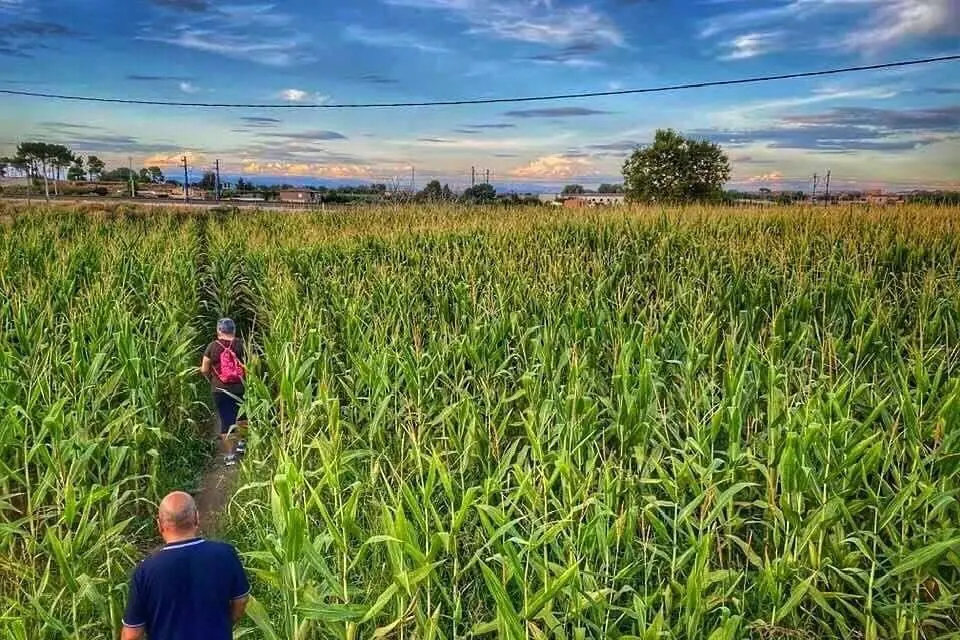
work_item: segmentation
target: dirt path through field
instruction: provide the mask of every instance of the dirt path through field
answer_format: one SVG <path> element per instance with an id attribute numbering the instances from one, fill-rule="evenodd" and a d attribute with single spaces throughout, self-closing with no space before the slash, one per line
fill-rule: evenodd
<path id="1" fill-rule="evenodd" d="M 236 485 L 238 474 L 238 465 L 227 467 L 223 464 L 222 455 L 217 454 L 214 458 L 210 466 L 204 473 L 198 493 L 195 497 L 200 517 L 201 532 L 208 537 L 214 538 L 218 537 L 222 530 L 225 522 L 225 511 L 232 496 Z"/>

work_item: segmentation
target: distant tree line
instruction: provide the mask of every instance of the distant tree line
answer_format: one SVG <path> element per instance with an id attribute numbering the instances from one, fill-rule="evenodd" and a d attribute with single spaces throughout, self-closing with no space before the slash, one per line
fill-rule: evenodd
<path id="1" fill-rule="evenodd" d="M 0 157 L 0 177 L 16 175 L 26 178 L 33 183 L 43 182 L 45 197 L 50 197 L 50 182 L 53 181 L 54 195 L 59 195 L 59 184 L 64 176 L 68 182 L 105 182 L 164 183 L 164 176 L 160 168 L 155 166 L 146 167 L 136 172 L 124 166 L 108 171 L 104 162 L 95 155 L 90 155 L 85 158 L 64 145 L 41 142 L 23 142 L 18 145 L 14 157 Z"/>

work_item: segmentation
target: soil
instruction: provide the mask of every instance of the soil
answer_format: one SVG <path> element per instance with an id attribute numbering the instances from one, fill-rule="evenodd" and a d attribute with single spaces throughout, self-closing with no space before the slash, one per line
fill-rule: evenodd
<path id="1" fill-rule="evenodd" d="M 194 496 L 199 514 L 201 532 L 205 537 L 215 538 L 220 535 L 224 527 L 227 508 L 230 500 L 234 493 L 238 477 L 239 466 L 242 462 L 238 455 L 237 464 L 229 467 L 224 465 L 223 458 L 217 440 L 217 452 L 212 458 L 208 467 L 203 474 L 197 494 Z M 211 434 L 218 434 L 219 430 L 215 419 L 210 428 Z"/>
<path id="2" fill-rule="evenodd" d="M 225 520 L 225 511 L 234 492 L 238 474 L 238 464 L 227 468 L 223 463 L 222 455 L 216 455 L 213 459 L 211 466 L 204 472 L 199 491 L 195 498 L 200 518 L 201 531 L 205 537 L 216 538 L 220 533 Z"/>

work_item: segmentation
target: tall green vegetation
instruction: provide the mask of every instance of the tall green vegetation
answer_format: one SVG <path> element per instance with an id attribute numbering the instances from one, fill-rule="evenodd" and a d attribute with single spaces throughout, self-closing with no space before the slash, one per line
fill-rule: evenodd
<path id="1" fill-rule="evenodd" d="M 0 545 L 0 637 L 14 639 L 114 637 L 119 627 L 125 581 L 132 567 L 153 540 L 151 503 L 173 486 L 189 486 L 207 451 L 193 420 L 201 415 L 193 370 L 197 345 L 193 223 L 162 216 L 151 220 L 94 220 L 82 215 L 38 216 L 30 213 L 0 227 Z"/>
<path id="2" fill-rule="evenodd" d="M 115 622 L 144 521 L 128 519 L 161 489 L 151 474 L 164 466 L 148 452 L 186 432 L 201 383 L 188 378 L 198 328 L 223 311 L 238 317 L 253 354 L 246 406 L 253 427 L 238 489 L 224 519 L 255 580 L 249 636 L 264 638 L 749 638 L 943 638 L 960 633 L 956 612 L 960 593 L 960 217 L 955 210 L 930 208 L 829 212 L 799 208 L 761 214 L 739 210 L 491 211 L 445 206 L 357 210 L 325 217 L 265 213 L 210 220 L 103 221 L 57 216 L 24 222 L 2 237 L 3 290 L 20 296 L 17 311 L 2 306 L 5 326 L 36 328 L 17 344 L 52 336 L 56 343 L 37 354 L 4 338 L 1 394 L 7 423 L 0 436 L 0 520 L 16 533 L 0 558 L 0 636 L 63 637 L 62 627 L 90 637 Z M 70 506 L 101 487 L 118 493 L 93 504 L 101 527 L 91 534 Z M 58 417 L 107 397 L 64 428 L 48 416 L 55 389 L 68 394 Z M 88 373 L 102 350 L 117 384 L 106 387 Z M 147 331 L 149 359 L 117 346 Z M 39 402 L 18 386 L 35 376 L 46 386 Z M 51 530 L 73 543 L 61 568 Z M 141 384 L 132 367 L 150 368 L 149 382 Z"/>

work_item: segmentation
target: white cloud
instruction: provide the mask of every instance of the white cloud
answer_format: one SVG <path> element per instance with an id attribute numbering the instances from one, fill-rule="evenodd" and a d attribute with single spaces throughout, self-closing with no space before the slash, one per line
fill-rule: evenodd
<path id="1" fill-rule="evenodd" d="M 170 167 L 182 167 L 182 161 L 183 157 L 187 158 L 188 166 L 207 163 L 207 159 L 204 155 L 188 151 L 172 154 L 156 154 L 146 157 L 143 163 L 147 166 Z"/>
<path id="2" fill-rule="evenodd" d="M 179 88 L 181 92 L 189 94 L 193 94 L 199 92 L 199 88 L 189 82 L 181 81 L 179 84 Z"/>
<path id="3" fill-rule="evenodd" d="M 190 22 L 177 24 L 157 23 L 141 31 L 138 38 L 270 66 L 287 66 L 300 62 L 307 62 L 313 60 L 307 49 L 311 40 L 293 29 L 294 21 L 291 15 L 276 12 L 273 4 L 257 5 L 225 5 L 202 15 L 191 16 Z"/>
<path id="4" fill-rule="evenodd" d="M 332 165 L 312 163 L 266 162 L 250 161 L 243 164 L 243 173 L 307 177 L 342 178 L 370 178 L 374 175 L 372 168 L 365 165 Z"/>
<path id="5" fill-rule="evenodd" d="M 724 60 L 740 60 L 755 57 L 769 52 L 777 48 L 778 41 L 782 34 L 782 32 L 759 32 L 744 34 L 736 37 L 726 45 L 729 51 L 720 58 Z"/>
<path id="6" fill-rule="evenodd" d="M 810 94 L 788 98 L 748 103 L 716 113 L 713 120 L 728 127 L 757 125 L 758 119 L 777 115 L 789 109 L 817 104 L 850 100 L 882 100 L 897 96 L 897 91 L 884 87 L 849 89 L 821 87 L 812 90 Z"/>
<path id="7" fill-rule="evenodd" d="M 369 29 L 360 25 L 350 25 L 344 30 L 343 34 L 346 39 L 370 46 L 381 47 L 409 49 L 420 51 L 426 53 L 442 53 L 448 51 L 446 48 L 406 33 L 390 31 Z"/>
<path id="8" fill-rule="evenodd" d="M 804 42 L 809 46 L 863 50 L 876 50 L 890 47 L 906 41 L 937 35 L 949 35 L 960 34 L 960 0 L 791 0 L 758 9 L 734 10 L 714 16 L 701 22 L 700 33 L 701 38 L 722 37 L 728 39 L 726 46 L 731 49 L 725 59 L 746 58 L 772 51 L 751 40 L 752 36 L 777 29 L 784 29 L 795 47 Z M 731 41 L 728 35 L 738 32 L 747 32 Z M 739 48 L 736 40 L 741 40 Z"/>
<path id="9" fill-rule="evenodd" d="M 846 46 L 853 49 L 877 50 L 891 46 L 905 40 L 934 35 L 960 35 L 960 0 L 885 0 L 879 8 L 871 12 L 871 18 L 859 29 L 849 34 L 843 41 Z"/>
<path id="10" fill-rule="evenodd" d="M 515 168 L 508 173 L 511 178 L 531 180 L 570 179 L 591 175 L 598 175 L 599 173 L 588 159 L 577 157 L 570 157 L 559 154 L 554 154 L 540 157 L 523 166 Z"/>
<path id="11" fill-rule="evenodd" d="M 147 35 L 142 38 L 185 48 L 263 64 L 269 66 L 287 66 L 299 59 L 296 53 L 297 43 L 287 38 L 270 38 L 259 36 L 246 36 L 224 33 L 211 30 L 182 26 L 173 30 L 172 35 Z"/>
<path id="12" fill-rule="evenodd" d="M 318 93 L 311 93 L 304 90 L 293 88 L 282 90 L 278 95 L 279 99 L 288 102 L 300 103 L 309 102 L 321 104 L 329 100 L 329 96 L 322 95 Z"/>
<path id="13" fill-rule="evenodd" d="M 614 22 L 588 5 L 556 7 L 549 0 L 529 2 L 513 0 L 382 0 L 388 4 L 416 8 L 442 10 L 453 14 L 469 26 L 468 33 L 489 36 L 501 39 L 556 46 L 567 46 L 587 40 L 618 46 L 624 45 L 624 36 Z"/>

